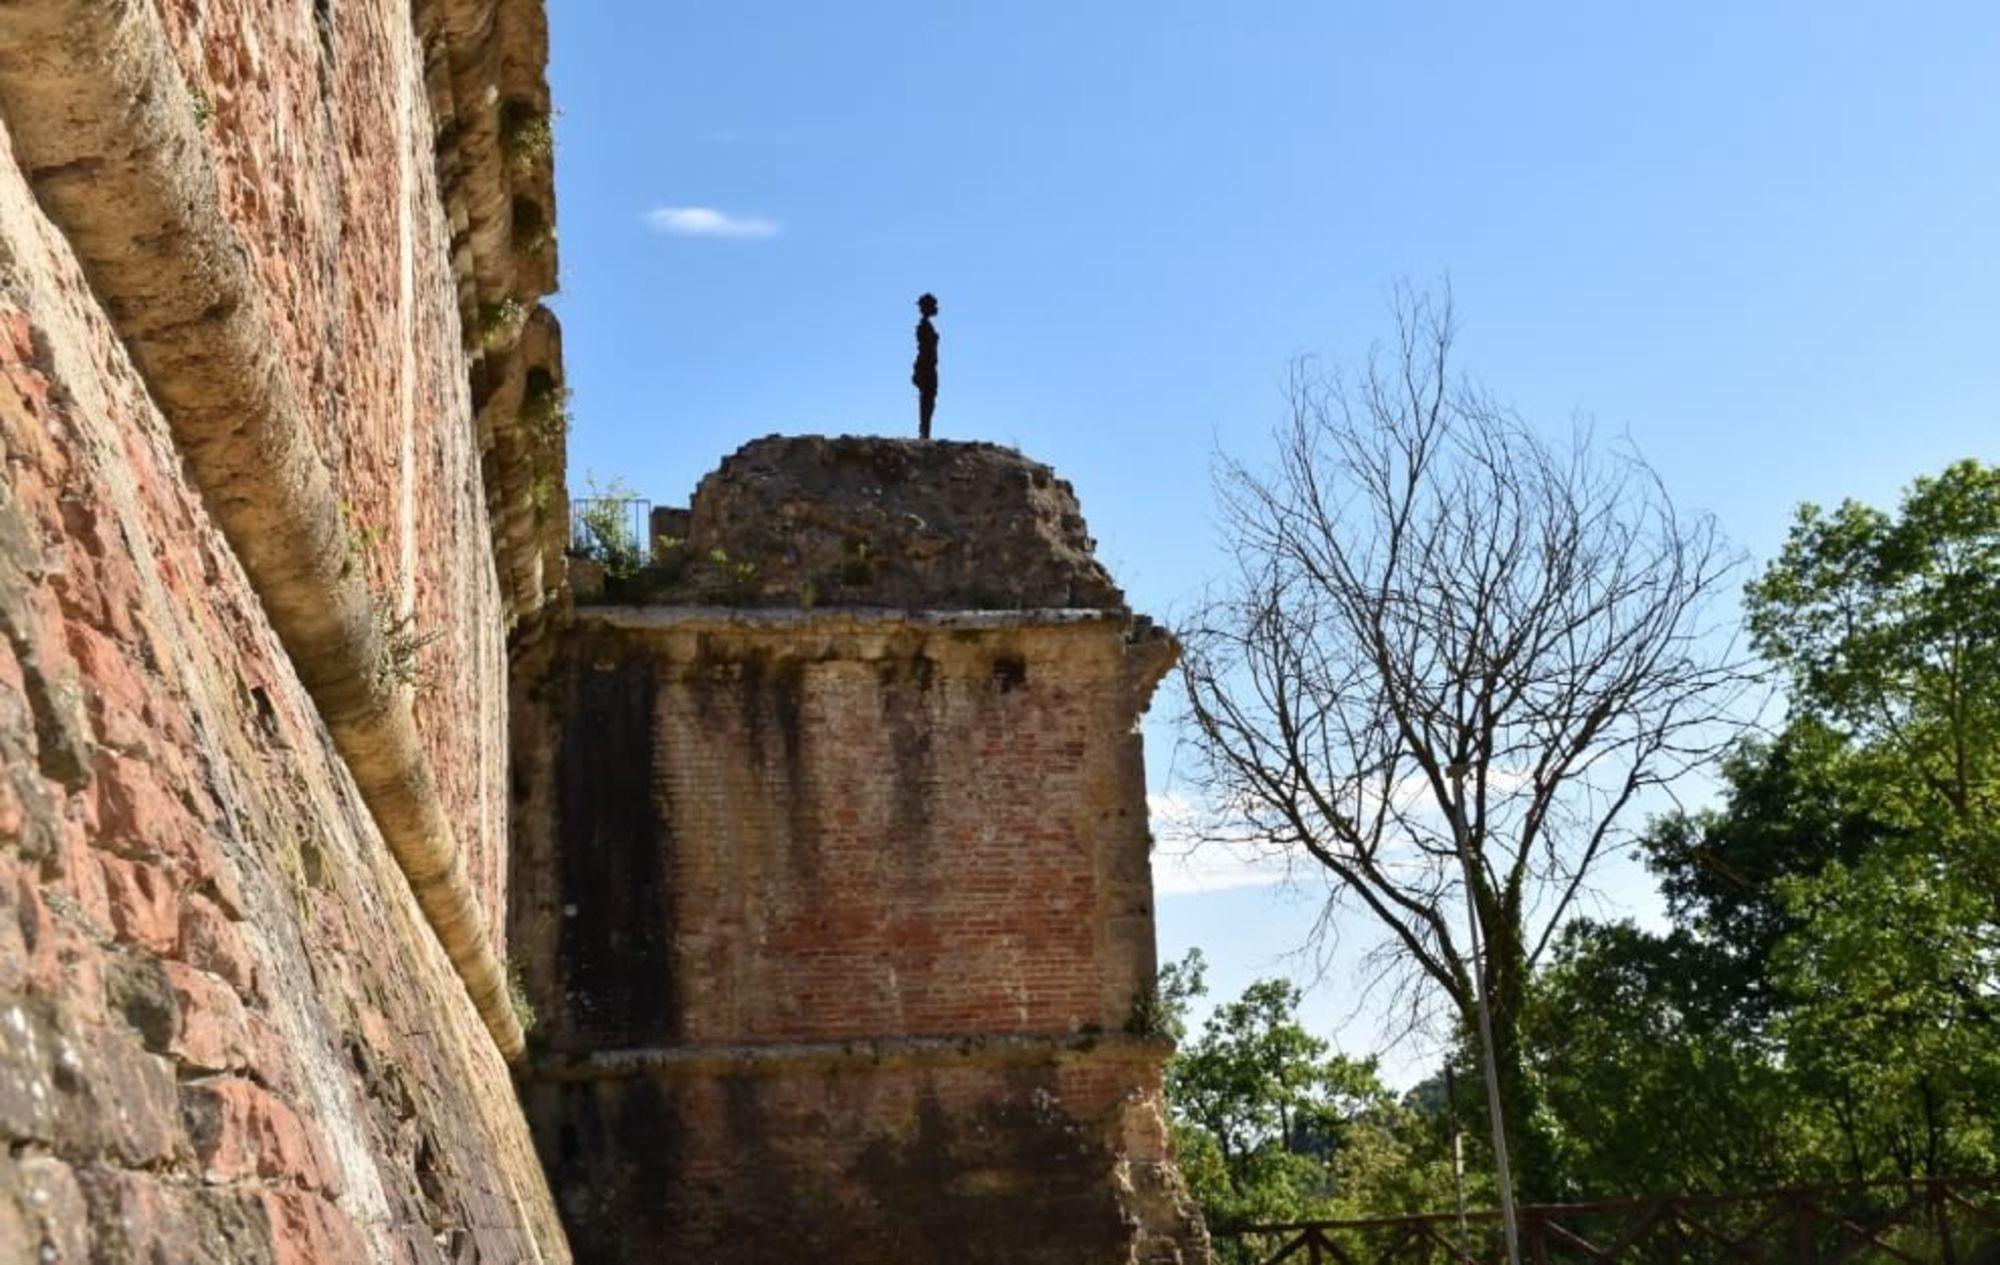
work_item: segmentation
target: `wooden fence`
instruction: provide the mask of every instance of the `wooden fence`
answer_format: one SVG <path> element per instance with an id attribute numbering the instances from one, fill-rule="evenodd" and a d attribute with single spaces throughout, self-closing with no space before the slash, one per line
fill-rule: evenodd
<path id="1" fill-rule="evenodd" d="M 1795 1262 L 1805 1265 L 1897 1261 L 1928 1265 L 2000 1265 L 2000 1178 L 1965 1177 L 1774 1189 L 1749 1192 L 1636 1197 L 1567 1204 L 1529 1205 L 1517 1209 L 1522 1260 L 1537 1265 L 1577 1262 L 1692 1265 Z M 1269 1265 L 1289 1261 L 1304 1265 L 1401 1265 L 1407 1263 L 1485 1265 L 1506 1261 L 1498 1212 L 1485 1211 L 1244 1225 L 1214 1230 L 1219 1259 Z"/>

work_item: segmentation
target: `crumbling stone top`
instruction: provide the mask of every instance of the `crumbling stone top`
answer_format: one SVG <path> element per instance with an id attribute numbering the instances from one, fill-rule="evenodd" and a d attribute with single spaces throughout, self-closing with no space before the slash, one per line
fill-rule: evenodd
<path id="1" fill-rule="evenodd" d="M 694 494 L 686 539 L 662 551 L 676 593 L 660 596 L 748 606 L 852 605 L 922 609 L 1126 608 L 1122 594 L 1097 560 L 1071 485 L 1013 449 L 988 443 L 841 436 L 772 436 L 747 443 L 702 481 Z"/>

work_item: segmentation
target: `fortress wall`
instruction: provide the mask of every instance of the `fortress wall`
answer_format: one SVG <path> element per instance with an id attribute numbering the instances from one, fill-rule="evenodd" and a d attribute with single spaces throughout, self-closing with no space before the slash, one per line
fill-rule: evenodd
<path id="1" fill-rule="evenodd" d="M 234 555 L 213 526 L 164 422 L 60 235 L 35 205 L 11 150 L 0 149 L 0 634 L 0 1140 L 0 1261 L 559 1261 L 566 1253 L 500 1057 L 412 898 Z"/>
<path id="2" fill-rule="evenodd" d="M 602 1262 L 679 1260 L 786 1265 L 808 1258 L 820 1262 L 946 1261 L 971 1265 L 1098 1265 L 1203 1261 L 1199 1229 L 1171 1179 L 1158 1085 L 1158 1052 L 1112 1038 L 1096 1046 L 1021 1051 L 1013 1058 L 976 1048 L 932 1054 L 869 1044 L 845 1059 L 808 1055 L 771 1067 L 747 1059 L 694 1071 L 668 1066 L 630 1069 L 626 1075 L 537 1082 L 524 1090 L 531 1119 L 543 1143 L 579 1259 Z"/>
<path id="3" fill-rule="evenodd" d="M 520 725 L 531 737 L 517 773 L 532 797 L 521 805 L 517 927 L 532 926 L 518 953 L 532 995 L 550 1000 L 539 1042 L 549 1052 L 776 1041 L 815 1042 L 866 1036 L 1120 1032 L 1153 976 L 1148 846 L 1124 616 L 1104 613 L 1053 625 L 1008 617 L 987 628 L 840 615 L 607 620 L 587 611 L 548 673 L 530 672 Z"/>
<path id="4" fill-rule="evenodd" d="M 523 1095 L 579 1256 L 593 1260 L 780 1260 L 808 1240 L 821 1260 L 1099 1261 L 1203 1259 L 1166 1158 L 1158 1095 L 1162 1042 L 1127 1030 L 1155 973 L 1147 831 L 1137 716 L 1172 652 L 1164 637 L 1137 638 L 1124 611 L 925 613 L 656 608 L 584 611 L 517 683 L 514 943 L 541 1020 Z"/>
<path id="5" fill-rule="evenodd" d="M 561 482 L 560 443 L 548 447 L 542 473 L 518 467 L 502 480 L 492 416 L 475 420 L 473 392 L 498 363 L 519 361 L 521 332 L 537 297 L 553 287 L 553 236 L 513 243 L 514 185 L 545 230 L 553 226 L 546 151 L 511 160 L 502 150 L 498 112 L 515 99 L 547 118 L 539 3 L 460 3 L 462 32 L 449 39 L 440 6 L 419 6 L 420 31 L 407 0 L 278 3 L 274 0 L 151 0 L 174 55 L 228 222 L 246 250 L 278 354 L 333 483 L 358 566 L 393 635 L 422 645 L 414 665 L 423 682 L 415 722 L 440 796 L 495 934 L 504 925 L 506 633 L 511 620 L 540 606 L 543 581 L 517 600 L 512 565 L 495 569 L 506 531 L 489 506 L 529 497 L 539 475 L 546 499 Z M 478 98 L 483 127 L 459 116 L 454 91 Z M 559 537 L 560 506 L 544 505 L 546 531 Z M 489 329 L 508 298 L 523 314 Z"/>

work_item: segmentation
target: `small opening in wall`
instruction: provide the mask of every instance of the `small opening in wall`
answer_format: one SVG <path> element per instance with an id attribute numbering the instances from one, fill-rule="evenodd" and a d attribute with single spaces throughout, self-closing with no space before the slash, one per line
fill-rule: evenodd
<path id="1" fill-rule="evenodd" d="M 517 196 L 512 200 L 511 221 L 513 240 L 518 248 L 532 252 L 541 249 L 552 237 L 549 219 L 541 204 L 530 197 Z"/>
<path id="2" fill-rule="evenodd" d="M 281 734 L 281 728 L 274 705 L 266 688 L 260 685 L 250 687 L 249 694 L 255 714 L 257 724 L 269 736 L 275 738 Z"/>
<path id="3" fill-rule="evenodd" d="M 1027 679 L 1027 666 L 1024 658 L 1016 656 L 1005 656 L 994 660 L 992 676 L 994 683 L 1002 693 L 1011 692 L 1015 689 L 1025 686 Z"/>

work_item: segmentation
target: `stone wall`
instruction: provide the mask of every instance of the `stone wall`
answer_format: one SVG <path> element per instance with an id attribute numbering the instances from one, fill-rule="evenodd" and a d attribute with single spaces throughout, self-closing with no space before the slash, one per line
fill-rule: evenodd
<path id="1" fill-rule="evenodd" d="M 382 831 L 364 785 L 323 700 L 338 695 L 415 714 L 408 791 L 430 795 L 464 866 L 446 875 L 496 928 L 504 918 L 507 639 L 540 611 L 556 575 L 543 569 L 562 511 L 535 487 L 560 475 L 560 443 L 530 442 L 529 375 L 559 388 L 555 331 L 533 300 L 553 283 L 546 148 L 507 142 L 500 107 L 545 110 L 538 2 L 302 5 L 264 0 L 23 0 L 0 13 L 0 796 L 0 1262 L 564 1260 L 568 1253 L 497 1047 Z M 380 654 L 344 680 L 300 656 L 283 629 L 341 603 L 335 588 L 273 591 L 240 562 L 331 557 L 333 575 L 362 594 L 356 642 Z M 253 496 L 218 499 L 202 473 L 255 448 L 258 420 L 235 399 L 290 402 L 302 443 L 230 472 Z M 324 491 L 326 532 L 244 534 L 244 522 L 282 523 L 314 487 Z M 223 297 L 190 322 L 175 314 L 202 297 L 155 262 L 206 249 L 187 275 Z M 171 68 L 121 97 L 124 68 Z M 129 192 L 149 172 L 167 215 Z M 269 379 L 237 372 L 246 346 Z M 516 213 L 539 226 L 512 241 Z M 206 399 L 221 420 L 187 416 Z"/>
<path id="2" fill-rule="evenodd" d="M 1178 1263 L 1207 1260 L 1204 1237 L 1171 1170 L 1158 1094 L 1158 1050 L 1112 1040 L 999 1047 L 888 1042 L 792 1051 L 765 1064 L 747 1051 L 703 1061 L 602 1068 L 529 1086 L 526 1097 L 580 1259 L 600 1262 L 681 1260 L 752 1265 L 904 1261 L 992 1265 Z"/>
<path id="3" fill-rule="evenodd" d="M 1126 609 L 1122 594 L 1097 559 L 1072 489 L 1047 466 L 994 443 L 810 436 L 768 436 L 746 444 L 700 482 L 689 510 L 656 509 L 652 550 L 658 565 L 626 586 L 629 595 L 657 602 L 710 603 L 740 607 L 868 606 L 907 609 Z"/>

